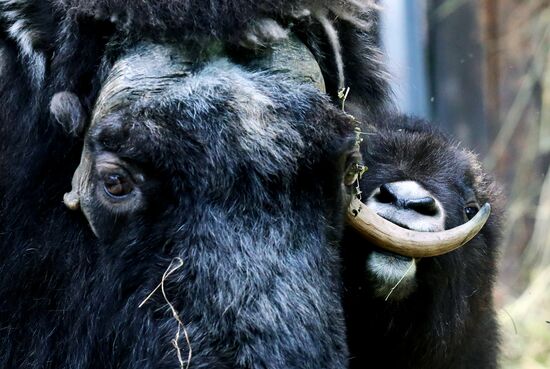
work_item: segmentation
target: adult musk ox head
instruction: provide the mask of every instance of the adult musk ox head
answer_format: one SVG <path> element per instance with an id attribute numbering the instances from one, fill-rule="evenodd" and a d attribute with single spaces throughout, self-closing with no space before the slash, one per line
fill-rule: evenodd
<path id="1" fill-rule="evenodd" d="M 256 56 L 251 64 L 230 59 L 214 45 L 207 53 L 195 54 L 187 45 L 141 41 L 125 48 L 107 72 L 89 118 L 76 96 L 67 92 L 56 95 L 51 104 L 53 115 L 72 133 L 82 132 L 82 122 L 88 120 L 80 163 L 73 176 L 72 189 L 63 197 L 66 205 L 77 212 L 67 214 L 84 235 L 69 242 L 64 259 L 57 260 L 59 270 L 70 269 L 78 278 L 47 284 L 43 291 L 34 293 L 34 298 L 45 298 L 65 313 L 47 322 L 37 323 L 31 330 L 31 347 L 40 339 L 55 343 L 76 335 L 74 344 L 59 345 L 32 363 L 38 367 L 44 359 L 59 367 L 78 361 L 84 367 L 151 367 L 183 365 L 197 367 L 345 368 L 347 353 L 340 295 L 338 247 L 359 155 L 354 122 L 324 96 L 314 58 L 302 44 L 288 39 L 288 48 L 275 49 L 264 59 Z M 24 304 L 24 308 L 5 312 L 7 317 L 33 310 Z M 60 327 L 60 335 L 43 336 L 52 325 Z M 82 262 L 73 263 L 88 248 L 95 250 Z M 25 342 L 14 338 L 7 346 L 17 348 Z M 279 59 L 293 66 L 285 69 L 274 64 Z M 18 354 L 7 354 L 9 364 L 19 360 Z M 77 310 L 74 302 L 85 303 L 86 309 Z M 62 279 L 63 272 L 50 272 Z"/>
<path id="2" fill-rule="evenodd" d="M 460 226 L 472 220 L 483 209 L 482 204 L 491 203 L 493 211 L 481 231 L 462 247 L 443 255 L 420 258 L 412 258 L 385 251 L 368 241 L 354 229 L 349 229 L 342 241 L 345 291 L 344 298 L 352 368 L 376 367 L 403 368 L 495 368 L 498 339 L 492 302 L 492 288 L 495 275 L 501 206 L 498 187 L 482 170 L 475 156 L 423 121 L 396 115 L 387 115 L 365 130 L 368 139 L 361 152 L 369 171 L 361 179 L 360 184 L 364 206 L 397 226 L 431 235 Z"/>
<path id="3" fill-rule="evenodd" d="M 0 368 L 177 368 L 345 368 L 347 351 L 340 291 L 338 245 L 358 158 L 354 124 L 336 105 L 338 88 L 347 78 L 355 91 L 347 105 L 363 106 L 367 112 L 382 111 L 387 95 L 382 71 L 368 29 L 372 7 L 364 1 L 149 1 L 45 1 L 21 0 L 0 2 L 0 33 L 2 49 L 0 128 L 0 328 Z M 266 45 L 264 38 L 279 35 L 294 54 Z M 237 42 L 244 33 L 248 42 L 260 33 L 260 47 L 251 51 Z M 362 80 L 349 78 L 355 68 L 364 72 Z"/>

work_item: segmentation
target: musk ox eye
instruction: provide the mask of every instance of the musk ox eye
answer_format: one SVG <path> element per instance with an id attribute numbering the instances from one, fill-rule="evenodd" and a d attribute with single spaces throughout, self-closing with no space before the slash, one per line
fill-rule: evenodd
<path id="1" fill-rule="evenodd" d="M 470 220 L 477 214 L 479 210 L 479 206 L 476 204 L 468 204 L 464 209 L 464 213 L 467 219 Z"/>
<path id="2" fill-rule="evenodd" d="M 103 184 L 105 192 L 111 197 L 116 198 L 121 198 L 126 196 L 132 192 L 134 188 L 132 181 L 126 176 L 122 174 L 116 173 L 108 173 L 103 176 Z"/>

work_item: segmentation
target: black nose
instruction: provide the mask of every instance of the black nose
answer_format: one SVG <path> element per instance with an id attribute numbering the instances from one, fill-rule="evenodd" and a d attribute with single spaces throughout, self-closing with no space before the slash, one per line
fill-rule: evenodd
<path id="1" fill-rule="evenodd" d="M 424 190 L 422 191 L 416 190 L 416 191 L 401 183 L 397 182 L 398 183 L 390 183 L 381 185 L 378 193 L 374 196 L 375 200 L 381 203 L 390 204 L 402 209 L 407 209 L 415 211 L 420 214 L 428 216 L 435 216 L 439 214 L 439 207 L 434 198 L 430 196 L 428 192 Z"/>
<path id="2" fill-rule="evenodd" d="M 390 184 L 385 184 L 381 186 L 380 185 L 380 190 L 378 194 L 375 196 L 378 201 L 382 203 L 396 203 L 398 199 L 396 195 L 394 190 Z"/>
<path id="3" fill-rule="evenodd" d="M 438 208 L 434 198 L 430 197 L 422 197 L 424 198 L 409 199 L 404 201 L 404 207 L 415 211 L 421 214 L 431 216 L 438 214 Z"/>

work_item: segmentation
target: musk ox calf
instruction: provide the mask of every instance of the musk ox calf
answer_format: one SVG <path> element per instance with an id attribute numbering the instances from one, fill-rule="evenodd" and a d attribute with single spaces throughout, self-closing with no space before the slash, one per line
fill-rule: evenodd
<path id="1" fill-rule="evenodd" d="M 492 214 L 479 234 L 462 247 L 444 255 L 422 258 L 411 258 L 384 251 L 365 241 L 358 231 L 348 229 L 342 242 L 345 286 L 344 303 L 352 368 L 433 369 L 462 369 L 497 368 L 498 336 L 492 299 L 492 291 L 496 270 L 497 250 L 499 233 L 500 195 L 497 187 L 482 170 L 478 161 L 472 153 L 462 148 L 427 123 L 413 118 L 389 114 L 366 130 L 367 138 L 362 150 L 363 158 L 369 169 L 360 182 L 362 200 L 367 208 L 399 226 L 412 230 L 427 232 L 437 232 L 456 227 L 472 219 L 486 202 L 493 206 Z"/>

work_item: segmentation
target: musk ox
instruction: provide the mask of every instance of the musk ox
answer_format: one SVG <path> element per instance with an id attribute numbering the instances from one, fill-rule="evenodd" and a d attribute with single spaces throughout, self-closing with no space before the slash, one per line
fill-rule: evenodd
<path id="1" fill-rule="evenodd" d="M 333 103 L 346 75 L 342 65 L 349 64 L 348 72 L 366 65 L 364 81 L 353 80 L 357 98 L 348 102 L 373 112 L 384 109 L 385 87 L 368 35 L 363 29 L 371 8 L 356 1 L 329 2 L 175 1 L 143 2 L 109 1 L 9 1 L 0 1 L 0 98 L 0 332 L 0 368 L 345 368 L 347 360 L 337 249 L 358 156 L 353 122 Z M 364 60 L 342 46 L 354 42 L 353 51 L 372 50 Z"/>
<path id="2" fill-rule="evenodd" d="M 363 118 L 385 111 L 386 86 L 368 25 L 374 17 L 367 1 L 164 1 L 152 2 L 45 0 L 0 0 L 0 172 L 0 367 L 11 368 L 346 368 L 348 356 L 342 307 L 338 244 L 359 161 L 354 120 L 341 112 L 337 94 L 344 85 L 354 90 L 345 102 L 348 110 Z M 416 243 L 424 234 L 398 232 L 390 244 Z M 388 222 L 375 217 L 373 230 L 388 228 Z M 476 227 L 470 223 L 462 239 Z M 463 242 L 455 236 L 447 246 Z"/>
<path id="3" fill-rule="evenodd" d="M 424 121 L 397 115 L 386 115 L 365 131 L 368 139 L 361 151 L 368 171 L 360 181 L 361 195 L 366 207 L 399 226 L 412 230 L 432 233 L 459 226 L 487 209 L 481 206 L 488 201 L 493 207 L 493 213 L 479 234 L 461 248 L 440 256 L 420 258 L 421 246 L 413 252 L 413 258 L 398 255 L 375 247 L 356 231 L 351 229 L 346 232 L 342 244 L 344 270 L 343 277 L 345 286 L 344 303 L 352 368 L 468 369 L 497 367 L 498 336 L 492 300 L 492 289 L 495 278 L 499 230 L 500 198 L 498 187 L 482 170 L 475 156 L 455 143 Z M 411 250 L 395 250 L 406 253 Z"/>

